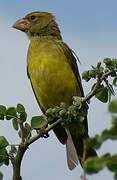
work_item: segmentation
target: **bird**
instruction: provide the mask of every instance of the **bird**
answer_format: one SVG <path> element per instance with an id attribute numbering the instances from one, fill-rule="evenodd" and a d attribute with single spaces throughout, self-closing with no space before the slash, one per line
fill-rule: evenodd
<path id="1" fill-rule="evenodd" d="M 13 25 L 13 27 L 23 32 L 28 36 L 29 42 L 29 46 L 27 54 L 27 74 L 29 79 L 35 96 L 39 105 L 39 106 L 44 114 L 49 108 L 53 108 L 59 105 L 63 102 L 68 106 L 71 106 L 73 96 L 84 97 L 84 94 L 80 75 L 77 63 L 77 57 L 72 49 L 63 41 L 59 27 L 56 21 L 55 17 L 52 13 L 48 12 L 35 11 L 28 14 L 22 18 L 17 20 Z M 96 156 L 96 151 L 91 147 L 88 151 L 84 146 L 84 139 L 88 139 L 88 129 L 87 116 L 84 121 L 84 125 L 85 133 L 79 137 L 72 128 L 72 125 L 74 129 L 74 125 L 70 124 L 70 128 L 65 128 L 60 124 L 53 128 L 53 130 L 59 141 L 64 145 L 66 145 L 66 149 L 68 168 L 71 170 L 77 166 L 79 161 L 82 167 L 83 167 L 85 160 L 89 157 Z M 78 123 L 76 121 L 75 128 L 77 132 L 78 127 Z M 86 155 L 84 160 L 84 150 Z"/>

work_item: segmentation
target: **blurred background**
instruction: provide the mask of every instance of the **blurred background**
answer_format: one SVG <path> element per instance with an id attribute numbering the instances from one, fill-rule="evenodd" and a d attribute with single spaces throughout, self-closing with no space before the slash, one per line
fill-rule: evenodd
<path id="1" fill-rule="evenodd" d="M 2 0 L 0 2 L 0 104 L 8 106 L 15 106 L 19 103 L 21 103 L 25 106 L 28 116 L 29 122 L 33 115 L 37 115 L 41 114 L 37 103 L 32 91 L 26 72 L 26 55 L 29 42 L 25 34 L 12 28 L 13 23 L 18 19 L 22 17 L 26 14 L 32 11 L 45 11 L 52 12 L 55 16 L 60 28 L 64 40 L 77 54 L 81 62 L 79 65 L 80 73 L 84 70 L 89 69 L 91 65 L 95 65 L 99 61 L 106 57 L 117 58 L 117 0 L 86 0 L 88 1 L 82 0 L 57 0 L 59 1 L 51 0 L 22 0 L 18 1 L 14 0 L 10 1 Z M 23 160 L 21 173 L 24 180 L 52 179 L 53 180 L 79 180 L 83 172 L 79 165 L 76 169 L 71 172 L 67 167 L 65 151 L 65 147 L 60 144 L 52 132 L 50 134 L 50 138 L 46 139 L 41 139 L 32 145 L 30 147 L 27 151 Z M 90 104 L 89 114 L 88 118 L 89 122 L 89 134 L 92 136 L 101 132 L 103 128 L 110 126 L 110 116 L 107 109 L 107 105 L 100 102 L 93 98 Z M 10 123 L 1 121 L 0 124 L 0 136 L 5 135 L 12 144 L 18 143 L 17 132 L 12 131 Z M 96 180 L 100 179 L 111 180 L 114 176 L 105 169 L 97 175 L 87 176 L 88 180 Z M 101 155 L 106 152 L 116 152 L 117 144 L 110 141 L 106 141 L 98 153 Z M 12 176 L 12 167 L 2 167 L 1 169 L 4 174 L 4 180 L 9 180 Z M 87 83 L 83 81 L 83 85 L 86 95 L 89 91 L 92 83 Z"/>

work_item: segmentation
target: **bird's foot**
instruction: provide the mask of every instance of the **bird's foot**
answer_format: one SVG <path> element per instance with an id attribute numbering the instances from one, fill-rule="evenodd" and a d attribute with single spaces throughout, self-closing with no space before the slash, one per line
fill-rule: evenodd
<path id="1" fill-rule="evenodd" d="M 49 137 L 49 133 L 45 133 L 42 137 L 43 138 L 48 138 Z"/>
<path id="2" fill-rule="evenodd" d="M 37 134 L 38 134 L 42 135 L 40 137 L 44 138 L 48 138 L 49 137 L 49 133 L 47 131 L 45 134 L 45 129 L 41 128 L 43 129 L 38 130 L 40 129 L 36 130 Z"/>

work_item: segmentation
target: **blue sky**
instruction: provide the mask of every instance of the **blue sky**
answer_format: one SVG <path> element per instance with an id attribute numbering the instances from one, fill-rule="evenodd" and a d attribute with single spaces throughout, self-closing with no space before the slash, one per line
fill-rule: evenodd
<path id="1" fill-rule="evenodd" d="M 91 64 L 96 64 L 96 62 L 106 57 L 117 57 L 117 1 L 115 0 L 75 0 L 70 1 L 66 0 L 57 1 L 53 0 L 47 0 L 43 1 L 39 0 L 22 0 L 18 1 L 14 0 L 10 1 L 5 0 L 1 0 L 0 5 L 0 77 L 1 86 L 0 91 L 0 104 L 11 106 L 14 106 L 18 103 L 23 103 L 25 106 L 29 115 L 29 120 L 32 115 L 37 115 L 41 113 L 39 109 L 30 86 L 30 84 L 26 74 L 26 54 L 28 46 L 28 41 L 26 36 L 22 33 L 12 28 L 12 24 L 19 18 L 32 11 L 36 10 L 53 12 L 62 31 L 63 38 L 78 55 L 82 63 L 80 67 L 80 71 L 89 68 Z M 79 179 L 82 172 L 80 167 L 76 168 L 72 173 L 67 168 L 65 153 L 65 149 L 56 139 L 53 133 L 51 133 L 51 137 L 46 140 L 42 139 L 32 145 L 27 152 L 24 158 L 22 166 L 22 175 L 24 180 L 31 180 L 44 179 L 53 179 L 58 180 L 62 179 L 73 180 Z M 107 106 L 98 102 L 97 100 L 93 99 L 90 104 L 89 117 L 89 124 L 90 134 L 93 135 L 101 131 L 105 127 L 109 127 L 110 121 L 109 122 L 110 117 L 107 111 Z M 17 142 L 16 136 L 16 132 L 11 132 L 9 122 L 4 123 L 0 122 L 1 125 L 0 130 L 0 135 L 6 135 L 11 142 L 13 143 Z M 111 180 L 113 176 L 105 170 L 98 175 L 89 177 L 88 180 L 95 180 L 102 179 Z M 109 151 L 114 152 L 114 149 L 117 149 L 117 146 L 114 142 L 115 148 L 110 140 L 109 142 L 105 143 L 99 152 L 99 154 Z M 2 168 L 5 175 L 3 179 L 7 180 L 11 179 L 11 168 L 5 168 Z M 86 93 L 90 88 L 90 83 L 83 82 L 84 88 Z"/>

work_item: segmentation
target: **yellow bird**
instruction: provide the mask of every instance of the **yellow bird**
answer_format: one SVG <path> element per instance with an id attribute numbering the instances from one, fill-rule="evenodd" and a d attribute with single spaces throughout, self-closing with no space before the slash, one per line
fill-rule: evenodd
<path id="1" fill-rule="evenodd" d="M 76 57 L 73 52 L 65 42 L 63 42 L 59 28 L 55 20 L 55 18 L 51 13 L 45 12 L 32 12 L 27 15 L 23 18 L 15 22 L 13 27 L 26 33 L 29 38 L 30 42 L 27 57 L 27 68 L 28 76 L 30 80 L 33 90 L 39 105 L 44 114 L 48 108 L 54 107 L 58 105 L 62 102 L 65 102 L 68 106 L 71 104 L 73 96 L 84 96 L 83 90 L 79 73 L 76 61 Z M 53 129 L 57 137 L 62 144 L 66 144 L 67 160 L 69 169 L 71 170 L 75 168 L 79 161 L 83 167 L 83 155 L 84 149 L 83 140 L 88 137 L 88 132 L 87 117 L 84 122 L 85 134 L 80 137 L 77 134 L 78 128 L 78 124 L 76 121 L 75 128 L 74 132 L 74 125 L 69 128 L 64 128 L 60 125 L 59 125 Z M 86 153 L 86 158 L 92 156 L 96 156 L 95 150 L 89 149 Z"/>

